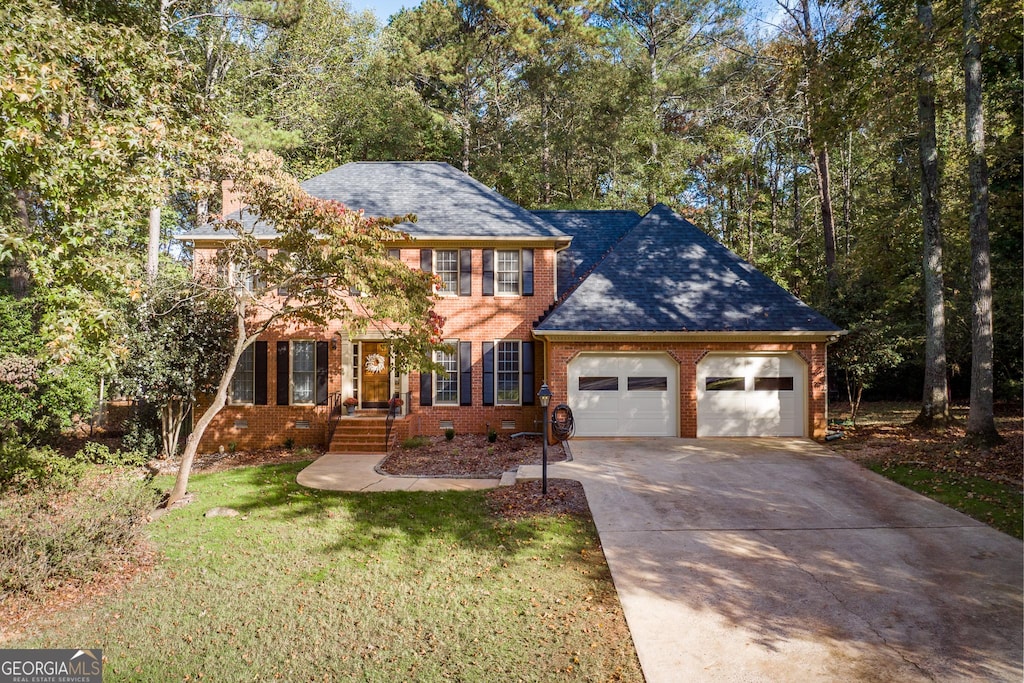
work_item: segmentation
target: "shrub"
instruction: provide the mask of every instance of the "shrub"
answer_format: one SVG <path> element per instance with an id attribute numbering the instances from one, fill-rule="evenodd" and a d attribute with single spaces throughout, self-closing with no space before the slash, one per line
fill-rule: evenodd
<path id="1" fill-rule="evenodd" d="M 132 556 L 137 550 L 143 525 L 156 500 L 156 494 L 140 480 L 123 476 L 113 477 L 107 475 L 105 479 L 91 478 L 87 483 L 56 498 L 42 491 L 7 497 L 0 504 L 0 599 L 12 593 L 34 594 L 64 580 L 88 578 L 116 561 Z"/>
<path id="2" fill-rule="evenodd" d="M 496 443 L 498 435 L 494 429 L 489 427 L 487 434 L 487 441 L 490 443 Z"/>
<path id="3" fill-rule="evenodd" d="M 80 461 L 103 465 L 135 467 L 143 465 L 149 458 L 149 454 L 136 450 L 121 450 L 111 451 L 109 447 L 99 442 L 87 442 L 76 456 Z"/>
<path id="4" fill-rule="evenodd" d="M 159 413 L 156 407 L 150 404 L 140 403 L 133 410 L 127 422 L 122 442 L 122 448 L 127 451 L 133 451 L 142 454 L 145 460 L 158 456 L 162 450 Z"/>
<path id="5" fill-rule="evenodd" d="M 447 428 L 444 433 L 446 441 L 452 441 L 454 438 L 456 433 L 454 428 Z"/>
<path id="6" fill-rule="evenodd" d="M 0 491 L 18 491 L 25 492 L 37 489 L 50 489 L 65 490 L 73 488 L 81 479 L 87 471 L 87 462 L 78 455 L 70 457 L 64 455 L 48 447 L 31 447 L 17 441 L 10 440 L 0 444 Z"/>
<path id="7" fill-rule="evenodd" d="M 401 444 L 403 448 L 410 449 L 420 448 L 429 444 L 429 439 L 424 436 L 414 436 L 403 440 Z"/>
<path id="8" fill-rule="evenodd" d="M 284 441 L 284 447 L 289 450 L 290 450 L 294 447 L 295 441 L 293 437 L 287 437 Z"/>

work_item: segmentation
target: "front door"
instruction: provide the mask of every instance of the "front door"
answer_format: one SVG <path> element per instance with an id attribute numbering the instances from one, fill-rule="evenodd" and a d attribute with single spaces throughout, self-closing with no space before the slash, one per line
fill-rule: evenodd
<path id="1" fill-rule="evenodd" d="M 380 342 L 369 342 L 363 341 L 361 345 L 362 354 L 361 363 L 361 408 L 387 408 L 390 395 L 390 352 L 386 343 Z"/>

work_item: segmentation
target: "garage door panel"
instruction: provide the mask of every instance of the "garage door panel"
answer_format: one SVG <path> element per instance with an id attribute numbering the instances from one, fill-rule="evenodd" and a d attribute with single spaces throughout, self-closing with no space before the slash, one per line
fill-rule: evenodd
<path id="1" fill-rule="evenodd" d="M 805 365 L 792 355 L 741 356 L 722 355 L 705 357 L 698 366 L 697 378 L 698 400 L 698 436 L 803 436 L 805 432 L 803 422 L 803 403 L 805 388 Z"/>
<path id="2" fill-rule="evenodd" d="M 576 434 L 581 436 L 677 436 L 678 402 L 678 367 L 666 354 L 589 354 L 577 357 L 569 365 L 569 398 L 576 424 Z"/>

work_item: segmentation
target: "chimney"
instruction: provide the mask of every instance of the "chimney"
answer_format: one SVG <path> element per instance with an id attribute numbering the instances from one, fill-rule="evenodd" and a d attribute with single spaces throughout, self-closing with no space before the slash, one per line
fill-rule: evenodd
<path id="1" fill-rule="evenodd" d="M 240 210 L 244 205 L 241 194 L 235 191 L 233 179 L 226 179 L 222 181 L 222 215 L 225 219 L 230 215 Z"/>

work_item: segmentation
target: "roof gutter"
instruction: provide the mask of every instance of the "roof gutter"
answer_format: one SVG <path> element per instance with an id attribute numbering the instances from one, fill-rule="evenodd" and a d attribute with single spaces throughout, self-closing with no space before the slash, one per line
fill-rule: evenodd
<path id="1" fill-rule="evenodd" d="M 738 332 L 720 331 L 697 331 L 693 332 L 677 331 L 585 331 L 539 330 L 534 329 L 532 335 L 547 342 L 614 342 L 637 341 L 662 342 L 727 342 L 732 343 L 755 342 L 779 342 L 822 341 L 831 344 L 847 331 L 742 331 Z"/>

